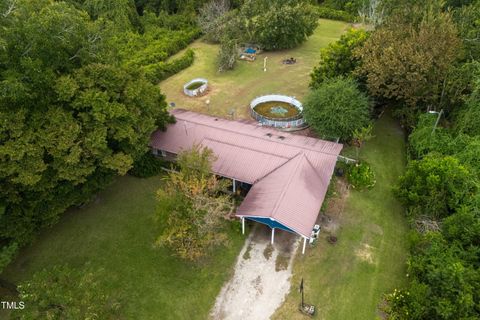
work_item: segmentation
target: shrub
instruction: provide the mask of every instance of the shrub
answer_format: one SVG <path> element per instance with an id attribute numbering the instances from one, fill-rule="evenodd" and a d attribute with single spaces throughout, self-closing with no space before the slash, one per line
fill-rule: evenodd
<path id="1" fill-rule="evenodd" d="M 14 242 L 6 246 L 1 247 L 0 250 L 0 274 L 1 274 L 4 268 L 12 261 L 18 250 L 18 244 Z"/>
<path id="2" fill-rule="evenodd" d="M 351 14 L 347 12 L 342 10 L 338 10 L 331 8 L 323 6 L 320 6 L 316 8 L 316 12 L 319 18 L 338 20 L 348 22 L 353 22 L 355 17 Z"/>
<path id="3" fill-rule="evenodd" d="M 369 35 L 366 31 L 359 29 L 350 29 L 348 32 L 341 36 L 341 38 L 320 51 L 320 62 L 318 66 L 316 66 L 311 74 L 311 78 L 310 87 L 314 88 L 319 86 L 325 79 L 341 76 L 349 76 L 359 64 L 360 60 L 358 58 L 353 56 L 354 49 L 360 47 L 365 42 Z"/>
<path id="4" fill-rule="evenodd" d="M 415 160 L 410 162 L 404 175 L 400 177 L 399 184 L 396 192 L 401 201 L 406 206 L 408 214 L 415 217 L 423 215 L 434 218 L 443 218 L 453 213 L 458 206 L 466 201 L 476 190 L 476 186 L 469 171 L 454 157 L 431 154 L 420 160 Z"/>
<path id="5" fill-rule="evenodd" d="M 376 182 L 374 173 L 370 166 L 365 162 L 361 162 L 350 166 L 347 171 L 346 176 L 347 180 L 353 188 L 360 189 L 358 190 L 365 189 L 372 189 Z"/>
<path id="6" fill-rule="evenodd" d="M 309 93 L 304 102 L 304 109 L 305 119 L 318 134 L 324 138 L 334 139 L 338 138 L 346 142 L 351 139 L 355 130 L 368 126 L 370 119 L 371 106 L 366 95 L 358 89 L 356 82 L 352 79 L 348 78 L 333 78 L 325 81 L 317 88 Z"/>
<path id="7" fill-rule="evenodd" d="M 158 175 L 162 172 L 162 167 L 168 167 L 168 162 L 161 159 L 157 157 L 150 152 L 147 152 L 141 157 L 136 161 L 134 163 L 132 168 L 129 173 L 134 176 L 142 178 L 152 177 Z"/>
<path id="8" fill-rule="evenodd" d="M 157 83 L 171 76 L 188 67 L 193 63 L 194 59 L 194 50 L 188 49 L 183 56 L 170 62 L 166 62 L 162 61 L 154 64 L 146 65 L 143 69 L 147 78 L 153 83 Z"/>
<path id="9" fill-rule="evenodd" d="M 464 109 L 461 111 L 457 120 L 457 129 L 459 132 L 474 136 L 480 136 L 480 77 L 477 81 L 476 87 L 474 91 L 470 96 L 466 102 Z"/>

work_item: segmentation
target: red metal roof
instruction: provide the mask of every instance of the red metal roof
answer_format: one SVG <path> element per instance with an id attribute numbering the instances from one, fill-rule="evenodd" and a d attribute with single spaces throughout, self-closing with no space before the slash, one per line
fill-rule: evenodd
<path id="1" fill-rule="evenodd" d="M 304 153 L 300 153 L 268 175 L 254 184 L 244 200 L 237 210 L 237 216 L 269 217 L 286 226 L 298 233 L 309 238 L 319 212 L 329 183 L 330 177 L 323 178 L 316 171 L 305 155 Z"/>
<path id="2" fill-rule="evenodd" d="M 309 237 L 325 195 L 338 156 L 342 148 L 341 144 L 279 131 L 268 127 L 264 127 L 253 121 L 241 120 L 227 120 L 176 108 L 172 113 L 176 119 L 176 123 L 168 126 L 167 131 L 157 131 L 152 134 L 150 147 L 178 154 L 181 151 L 191 148 L 196 143 L 211 149 L 217 157 L 212 169 L 216 174 L 252 184 L 252 188 L 237 212 L 239 216 L 249 216 L 269 217 L 274 219 L 302 235 Z"/>

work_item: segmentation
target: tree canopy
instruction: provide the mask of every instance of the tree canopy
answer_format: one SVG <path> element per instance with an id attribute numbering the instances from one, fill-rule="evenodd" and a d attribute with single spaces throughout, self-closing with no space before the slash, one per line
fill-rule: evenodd
<path id="1" fill-rule="evenodd" d="M 356 50 L 356 57 L 362 61 L 358 68 L 358 73 L 365 76 L 368 89 L 372 95 L 400 102 L 397 113 L 403 115 L 409 125 L 413 125 L 417 113 L 421 107 L 441 105 L 442 94 L 445 90 L 444 84 L 453 65 L 459 55 L 461 42 L 457 34 L 457 29 L 452 19 L 451 14 L 433 5 L 422 5 L 418 4 L 410 6 L 390 17 L 386 23 L 374 31 L 363 46 Z"/>
<path id="2" fill-rule="evenodd" d="M 188 260 L 197 260 L 207 254 L 212 247 L 229 241 L 222 229 L 226 216 L 231 212 L 233 204 L 230 198 L 225 193 L 229 181 L 218 179 L 211 171 L 211 164 L 214 159 L 213 151 L 195 145 L 191 150 L 184 151 L 178 155 L 177 163 L 179 170 L 170 172 L 166 178 L 166 185 L 157 191 L 157 197 L 159 204 L 157 214 L 157 218 L 161 232 L 156 242 L 157 245 L 169 248 L 175 255 Z"/>
<path id="3" fill-rule="evenodd" d="M 34 274 L 32 279 L 22 282 L 18 287 L 20 300 L 25 303 L 25 308 L 14 310 L 12 319 L 107 319 L 118 318 L 121 305 L 109 296 L 108 292 L 104 290 L 101 281 L 101 277 L 105 275 L 105 270 L 95 270 L 88 266 L 81 268 L 75 268 L 65 265 L 61 266 L 56 266 L 50 269 L 45 269 Z"/>
<path id="4" fill-rule="evenodd" d="M 131 168 L 132 163 L 147 152 L 150 134 L 157 128 L 163 128 L 172 119 L 167 112 L 165 98 L 146 72 L 147 67 L 157 66 L 155 71 L 163 76 L 177 72 L 183 65 L 165 60 L 188 44 L 199 32 L 187 24 L 181 26 L 182 30 L 172 30 L 156 23 L 155 19 L 146 20 L 139 18 L 130 1 L 59 2 L 51 0 L 31 1 L 21 0 L 1 2 L 0 67 L 0 202 L 2 209 L 0 216 L 0 258 L 13 257 L 12 249 L 29 242 L 39 228 L 53 224 L 67 208 L 86 202 L 99 190 L 107 185 L 115 175 L 123 175 Z M 150 52 L 149 45 L 156 45 L 157 54 L 144 55 L 141 59 L 129 52 L 144 50 Z M 145 36 L 137 32 L 130 15 L 136 15 L 135 21 L 143 23 Z M 151 43 L 145 40 L 146 36 L 159 41 Z M 193 55 L 187 52 L 188 58 L 193 60 Z M 119 41 L 128 38 L 131 42 Z"/>
<path id="5" fill-rule="evenodd" d="M 349 141 L 353 136 L 355 131 L 367 126 L 370 121 L 371 105 L 366 95 L 358 89 L 356 82 L 350 78 L 340 78 L 327 79 L 308 94 L 304 102 L 304 112 L 306 121 L 310 124 L 317 134 L 324 138 L 335 139 L 339 138 L 343 141 Z"/>
<path id="6" fill-rule="evenodd" d="M 351 29 L 342 35 L 338 41 L 332 43 L 327 47 L 320 51 L 320 62 L 313 70 L 311 77 L 310 87 L 314 88 L 319 86 L 324 80 L 340 76 L 349 77 L 360 63 L 360 59 L 353 54 L 354 50 L 362 46 L 368 37 L 369 33 L 361 29 Z"/>

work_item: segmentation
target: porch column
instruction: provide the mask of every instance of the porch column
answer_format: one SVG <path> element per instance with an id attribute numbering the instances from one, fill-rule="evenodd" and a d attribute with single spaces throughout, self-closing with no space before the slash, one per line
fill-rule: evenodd
<path id="1" fill-rule="evenodd" d="M 304 241 L 303 245 L 302 254 L 305 254 L 305 251 L 307 239 L 308 238 L 304 237 Z"/>
<path id="2" fill-rule="evenodd" d="M 271 239 L 271 244 L 273 245 L 274 244 L 274 240 L 275 228 L 272 228 Z"/>
<path id="3" fill-rule="evenodd" d="M 236 180 L 234 179 L 232 179 L 233 191 L 234 194 L 236 191 Z"/>
<path id="4" fill-rule="evenodd" d="M 243 217 L 241 217 L 242 225 L 242 234 L 245 234 L 245 218 Z"/>

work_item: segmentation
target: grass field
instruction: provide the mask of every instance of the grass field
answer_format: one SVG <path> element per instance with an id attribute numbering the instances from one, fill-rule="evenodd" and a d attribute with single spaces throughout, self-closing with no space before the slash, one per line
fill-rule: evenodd
<path id="1" fill-rule="evenodd" d="M 405 283 L 405 263 L 407 252 L 406 237 L 407 227 L 403 215 L 403 210 L 392 194 L 392 188 L 398 177 L 404 170 L 405 161 L 403 133 L 389 115 L 384 115 L 375 125 L 375 138 L 367 142 L 360 156 L 369 162 L 376 173 L 377 184 L 371 191 L 351 191 L 346 201 L 344 210 L 339 220 L 340 228 L 337 232 L 338 242 L 334 245 L 328 244 L 324 235 L 320 239 L 316 247 L 310 248 L 304 256 L 298 255 L 295 261 L 292 289 L 285 303 L 276 313 L 274 319 L 306 319 L 297 309 L 300 299 L 298 288 L 301 277 L 304 277 L 306 302 L 316 305 L 318 313 L 315 319 L 340 320 L 348 319 L 353 320 L 361 319 L 370 320 L 379 316 L 378 307 L 382 300 L 382 295 Z"/>
<path id="2" fill-rule="evenodd" d="M 216 59 L 218 51 L 218 45 L 207 44 L 201 40 L 195 42 L 189 47 L 195 50 L 195 60 L 192 66 L 160 83 L 161 90 L 167 97 L 167 102 L 175 102 L 177 107 L 193 110 L 226 117 L 231 109 L 235 110 L 237 117 L 248 118 L 248 107 L 251 100 L 260 95 L 275 93 L 295 96 L 301 100 L 308 91 L 309 75 L 313 68 L 319 62 L 319 50 L 339 38 L 348 25 L 342 22 L 327 20 L 320 20 L 319 25 L 314 34 L 302 45 L 294 49 L 262 53 L 255 62 L 238 61 L 235 70 L 219 73 L 216 66 Z M 210 93 L 202 97 L 186 97 L 183 92 L 183 85 L 192 79 L 199 77 L 206 78 L 209 82 Z M 293 57 L 297 59 L 297 63 L 293 65 L 282 64 L 282 59 Z M 263 58 L 267 56 L 267 72 L 263 71 Z M 210 104 L 207 110 L 206 100 L 210 100 Z"/>
<path id="3" fill-rule="evenodd" d="M 124 319 L 206 319 L 218 293 L 223 283 L 230 275 L 231 269 L 245 239 L 238 231 L 229 230 L 230 247 L 217 250 L 210 260 L 196 266 L 173 258 L 165 249 L 154 249 L 152 245 L 157 234 L 153 218 L 156 203 L 154 194 L 161 184 L 160 178 L 139 179 L 131 177 L 124 177 L 119 179 L 105 191 L 100 193 L 96 201 L 85 208 L 70 211 L 52 228 L 41 233 L 35 243 L 21 251 L 20 255 L 2 276 L 10 281 L 17 282 L 30 277 L 35 271 L 55 265 L 67 263 L 73 266 L 79 266 L 89 261 L 93 267 L 104 268 L 109 275 L 102 285 L 106 286 L 106 292 L 112 292 L 113 296 L 121 299 L 124 310 Z"/>

